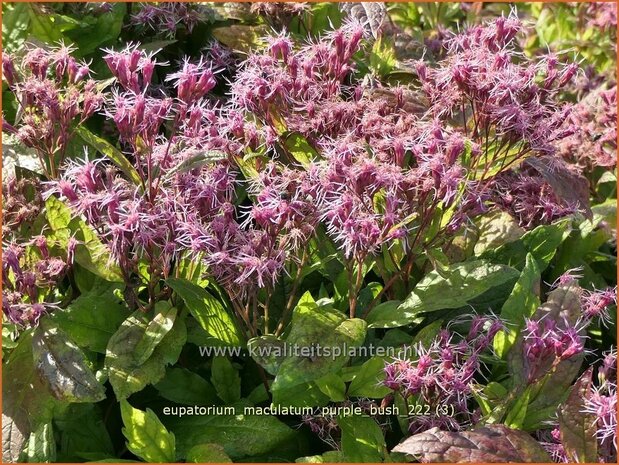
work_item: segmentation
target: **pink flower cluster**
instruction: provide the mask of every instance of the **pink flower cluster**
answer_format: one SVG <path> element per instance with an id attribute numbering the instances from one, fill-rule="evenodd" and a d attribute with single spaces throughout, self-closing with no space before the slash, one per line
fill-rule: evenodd
<path id="1" fill-rule="evenodd" d="M 72 47 L 62 46 L 50 50 L 34 47 L 28 48 L 23 56 L 18 57 L 3 53 L 2 68 L 4 78 L 12 92 L 17 96 L 22 115 L 19 124 L 15 127 L 3 120 L 3 130 L 16 135 L 21 143 L 36 150 L 43 171 L 50 178 L 59 176 L 59 167 L 65 158 L 67 145 L 72 135 L 74 126 L 83 123 L 101 107 L 103 96 L 95 81 L 90 78 L 91 71 L 88 64 L 79 62 L 72 57 Z"/>
<path id="2" fill-rule="evenodd" d="M 47 311 L 58 306 L 50 301 L 55 287 L 65 275 L 73 261 L 74 254 L 77 241 L 71 238 L 67 247 L 65 258 L 59 257 L 57 253 L 52 253 L 50 247 L 54 245 L 45 236 L 39 235 L 24 245 L 13 242 L 3 245 L 2 270 L 2 305 L 3 313 L 12 322 L 24 326 L 35 325 L 43 314 Z"/>
<path id="3" fill-rule="evenodd" d="M 568 124 L 577 128 L 574 134 L 563 140 L 559 146 L 559 154 L 570 162 L 576 164 L 582 169 L 591 172 L 595 166 L 608 167 L 616 167 L 617 159 L 617 89 L 616 85 L 607 90 L 602 86 L 588 93 L 586 97 L 575 106 Z"/>
<path id="4" fill-rule="evenodd" d="M 416 66 L 427 97 L 399 87 L 384 88 L 356 83 L 353 57 L 363 47 L 364 27 L 353 20 L 314 43 L 299 47 L 284 33 L 268 38 L 264 53 L 252 53 L 240 66 L 230 86 L 230 99 L 224 104 L 209 97 L 221 68 L 211 60 L 221 55 L 214 48 L 197 60 L 186 59 L 158 85 L 152 83 L 156 70 L 165 65 L 133 43 L 121 50 L 105 50 L 104 59 L 117 82 L 104 103 L 103 111 L 117 132 L 120 147 L 135 168 L 140 185 L 135 185 L 107 163 L 88 160 L 69 163 L 61 179 L 51 185 L 49 192 L 62 196 L 78 214 L 84 215 L 110 248 L 129 282 L 140 262 L 146 261 L 150 305 L 158 298 L 157 284 L 185 256 L 199 257 L 204 262 L 207 275 L 215 278 L 242 307 L 262 288 L 272 288 L 283 273 L 291 273 L 301 260 L 316 228 L 323 226 L 343 253 L 353 285 L 367 257 L 398 244 L 406 254 L 398 270 L 406 275 L 422 247 L 435 244 L 487 209 L 498 176 L 533 151 L 550 152 L 552 143 L 570 131 L 558 127 L 567 112 L 553 103 L 557 87 L 566 83 L 576 68 L 560 66 L 552 56 L 540 63 L 522 60 L 510 44 L 521 25 L 511 16 L 450 38 L 445 59 L 432 68 Z M 526 216 L 550 220 L 569 212 L 554 205 L 550 193 L 540 214 L 535 206 L 524 206 Z M 312 147 L 305 159 L 297 160 L 288 140 L 295 137 Z M 247 184 L 249 199 L 241 204 L 236 192 Z M 352 288 L 351 312 L 353 316 L 358 289 Z"/>
<path id="5" fill-rule="evenodd" d="M 157 33 L 163 33 L 168 36 L 174 37 L 177 33 L 177 29 L 182 25 L 190 34 L 198 23 L 203 22 L 207 22 L 214 13 L 208 6 L 200 3 L 170 2 L 160 2 L 156 3 L 138 3 L 138 11 L 132 14 L 130 18 L 130 23 L 136 27 L 147 28 Z"/>
<path id="6" fill-rule="evenodd" d="M 385 376 L 384 385 L 402 395 L 407 401 L 430 406 L 430 412 L 411 419 L 410 429 L 412 433 L 425 430 L 431 427 L 438 426 L 444 429 L 457 430 L 470 423 L 473 415 L 467 403 L 472 394 L 474 378 L 480 371 L 482 366 L 480 356 L 492 345 L 493 337 L 504 327 L 499 320 L 484 316 L 475 316 L 470 323 L 470 328 L 466 337 L 460 338 L 448 329 L 442 330 L 426 350 L 421 344 L 416 346 L 417 360 L 399 359 L 385 366 Z M 448 413 L 440 415 L 441 408 L 447 408 Z"/>

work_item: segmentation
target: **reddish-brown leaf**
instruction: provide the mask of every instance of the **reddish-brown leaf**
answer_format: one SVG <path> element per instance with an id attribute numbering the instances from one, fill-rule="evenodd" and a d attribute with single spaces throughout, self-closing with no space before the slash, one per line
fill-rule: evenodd
<path id="1" fill-rule="evenodd" d="M 394 448 L 393 451 L 412 456 L 417 459 L 426 462 L 469 463 L 476 462 L 551 462 L 550 458 L 540 445 L 528 434 L 522 431 L 510 429 L 502 425 L 490 425 L 463 432 L 449 432 L 434 428 L 422 433 L 411 436 Z"/>
<path id="2" fill-rule="evenodd" d="M 592 373 L 592 368 L 589 368 L 578 380 L 571 389 L 568 399 L 558 410 L 558 418 L 562 443 L 568 457 L 573 460 L 580 462 L 598 462 L 596 430 L 596 416 L 589 413 L 583 412 L 586 400 L 591 395 Z"/>

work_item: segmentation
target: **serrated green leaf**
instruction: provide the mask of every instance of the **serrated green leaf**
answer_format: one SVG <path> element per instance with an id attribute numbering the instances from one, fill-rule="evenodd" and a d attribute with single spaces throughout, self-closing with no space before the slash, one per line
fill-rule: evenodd
<path id="1" fill-rule="evenodd" d="M 151 356 L 157 346 L 173 327 L 177 313 L 177 309 L 171 306 L 168 302 L 162 301 L 155 304 L 155 315 L 152 320 L 148 323 L 144 334 L 141 340 L 136 344 L 134 355 L 136 364 L 141 365 Z"/>
<path id="2" fill-rule="evenodd" d="M 544 271 L 547 267 L 554 256 L 559 246 L 569 236 L 569 224 L 566 220 L 550 225 L 541 225 L 532 230 L 525 233 L 520 240 L 507 243 L 495 249 L 489 249 L 482 253 L 481 258 L 486 259 L 492 262 L 503 263 L 518 269 L 522 269 L 526 261 L 526 257 L 529 252 L 536 260 L 540 271 Z"/>
<path id="3" fill-rule="evenodd" d="M 336 402 L 343 402 L 346 398 L 346 385 L 340 376 L 335 373 L 330 373 L 326 375 L 314 381 L 314 382 L 323 393 L 328 396 L 331 401 Z"/>
<path id="4" fill-rule="evenodd" d="M 305 137 L 295 131 L 285 136 L 284 143 L 287 150 L 299 164 L 305 167 L 309 166 L 313 162 L 318 159 L 319 156 L 317 151 L 311 146 Z"/>
<path id="5" fill-rule="evenodd" d="M 164 378 L 154 386 L 162 397 L 170 401 L 181 404 L 190 405 L 212 405 L 218 403 L 217 396 L 214 387 L 206 380 L 197 374 L 184 368 L 174 367 L 167 370 Z"/>
<path id="6" fill-rule="evenodd" d="M 282 362 L 272 386 L 272 392 L 282 389 L 288 389 L 298 384 L 316 380 L 330 373 L 337 372 L 348 361 L 350 349 L 361 345 L 365 339 L 366 327 L 365 321 L 358 319 L 347 319 L 345 315 L 328 305 L 319 305 L 311 299 L 311 294 L 307 293 L 302 296 L 294 310 L 291 325 L 291 329 L 285 342 L 296 350 Z"/>
<path id="7" fill-rule="evenodd" d="M 370 462 L 371 463 L 378 463 L 382 462 L 386 454 L 386 447 L 383 432 L 376 422 L 371 418 L 364 416 L 340 416 L 337 420 L 338 425 L 341 429 L 342 433 L 342 454 L 347 462 L 356 463 Z"/>
<path id="8" fill-rule="evenodd" d="M 3 5 L 2 12 L 2 43 L 4 51 L 9 53 L 17 51 L 26 38 L 30 20 L 29 11 L 31 7 L 28 3 L 8 3 Z"/>
<path id="9" fill-rule="evenodd" d="M 168 463 L 175 462 L 175 436 L 166 429 L 152 410 L 148 409 L 145 412 L 134 408 L 125 400 L 120 400 L 121 413 L 124 426 L 122 430 L 123 434 L 127 440 L 127 448 L 135 455 L 143 459 L 147 462 L 156 463 Z"/>
<path id="10" fill-rule="evenodd" d="M 514 429 L 521 429 L 527 414 L 528 406 L 531 393 L 531 389 L 526 389 L 516 400 L 511 407 L 506 416 L 504 423 L 508 427 Z"/>
<path id="11" fill-rule="evenodd" d="M 66 249 L 69 238 L 74 237 L 78 243 L 75 249 L 75 261 L 86 269 L 108 281 L 115 282 L 124 282 L 123 277 L 118 266 L 111 262 L 109 251 L 89 225 L 79 217 L 71 218 L 71 210 L 62 201 L 51 195 L 46 201 L 45 205 L 46 217 L 52 230 L 51 236 L 59 242 L 64 249 Z"/>
<path id="12" fill-rule="evenodd" d="M 506 327 L 506 331 L 502 331 L 497 334 L 493 342 L 494 348 L 496 353 L 499 357 L 504 358 L 515 342 L 523 327 L 525 322 L 525 318 L 529 318 L 533 315 L 540 304 L 539 298 L 541 273 L 538 267 L 537 262 L 531 253 L 527 254 L 525 265 L 520 276 L 507 300 L 502 307 L 500 316 Z"/>
<path id="13" fill-rule="evenodd" d="M 505 265 L 492 264 L 482 260 L 476 260 L 451 265 L 448 270 L 444 270 L 440 274 L 436 271 L 431 271 L 417 284 L 411 294 L 396 308 L 389 306 L 377 312 L 375 308 L 368 313 L 367 320 L 370 328 L 389 328 L 403 326 L 412 322 L 419 314 L 444 309 L 450 309 L 462 307 L 470 300 L 497 286 L 515 278 L 518 274 L 517 270 Z"/>
<path id="14" fill-rule="evenodd" d="M 248 351 L 251 357 L 270 374 L 276 375 L 281 365 L 286 357 L 286 342 L 273 335 L 265 335 L 250 339 L 247 344 Z"/>
<path id="15" fill-rule="evenodd" d="M 289 407 L 321 407 L 327 405 L 330 401 L 329 397 L 320 390 L 315 382 L 306 382 L 287 388 L 282 388 L 272 392 L 272 404 L 276 406 Z"/>
<path id="16" fill-rule="evenodd" d="M 180 457 L 186 456 L 190 449 L 196 445 L 208 443 L 221 445 L 228 456 L 234 460 L 244 457 L 264 454 L 271 451 L 293 439 L 297 433 L 273 416 L 235 414 L 237 415 L 205 415 L 186 417 L 171 420 L 171 428 L 177 439 L 177 451 Z"/>
<path id="17" fill-rule="evenodd" d="M 348 396 L 357 397 L 382 398 L 392 391 L 380 383 L 384 380 L 385 358 L 375 356 L 364 363 L 359 371 L 350 384 L 348 391 Z"/>
<path id="18" fill-rule="evenodd" d="M 34 432 L 30 434 L 24 453 L 23 462 L 32 463 L 37 463 L 56 462 L 56 444 L 54 438 L 53 427 L 51 422 L 40 425 Z"/>
<path id="19" fill-rule="evenodd" d="M 239 374 L 227 357 L 217 356 L 213 358 L 211 370 L 211 381 L 219 397 L 226 403 L 231 404 L 241 399 L 241 382 Z"/>
<path id="20" fill-rule="evenodd" d="M 191 463 L 233 463 L 230 458 L 225 452 L 224 448 L 218 444 L 199 444 L 192 447 L 188 452 L 186 462 Z"/>
<path id="21" fill-rule="evenodd" d="M 165 366 L 176 362 L 186 341 L 186 328 L 183 318 L 177 318 L 171 331 L 167 333 L 157 346 L 148 360 L 139 366 L 134 357 L 134 352 L 137 345 L 142 339 L 145 333 L 148 321 L 140 311 L 136 311 L 122 323 L 119 329 L 110 339 L 108 343 L 104 365 L 117 398 L 121 400 L 126 398 L 130 395 L 143 389 L 146 385 L 156 383 L 165 376 Z"/>
<path id="22" fill-rule="evenodd" d="M 54 425 L 58 440 L 58 461 L 66 463 L 77 462 L 84 460 L 96 460 L 108 458 L 114 455 L 114 446 L 104 423 L 103 409 L 97 404 L 71 404 L 62 415 L 56 415 L 54 419 Z"/>
<path id="23" fill-rule="evenodd" d="M 83 293 L 66 308 L 57 309 L 50 315 L 50 319 L 57 323 L 58 327 L 68 334 L 69 338 L 79 346 L 100 353 L 105 353 L 108 341 L 122 323 L 129 315 L 129 311 L 122 301 L 115 295 L 115 291 L 121 288 L 120 284 L 115 284 L 99 280 L 89 292 Z"/>
<path id="24" fill-rule="evenodd" d="M 232 318 L 220 302 L 212 295 L 204 289 L 184 279 L 170 278 L 165 282 L 184 300 L 185 304 L 191 313 L 205 331 L 212 336 L 228 345 L 235 346 L 239 346 L 244 338 L 242 334 L 236 326 Z"/>

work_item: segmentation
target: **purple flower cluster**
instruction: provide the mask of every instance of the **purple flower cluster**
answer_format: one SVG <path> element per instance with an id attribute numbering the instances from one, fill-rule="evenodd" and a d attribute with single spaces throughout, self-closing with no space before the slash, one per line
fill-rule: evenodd
<path id="1" fill-rule="evenodd" d="M 11 177 L 3 180 L 2 189 L 2 235 L 3 239 L 12 238 L 22 227 L 26 227 L 35 221 L 43 206 L 41 191 L 42 187 L 40 182 L 36 179 L 20 178 Z"/>
<path id="2" fill-rule="evenodd" d="M 592 388 L 585 405 L 584 412 L 592 414 L 596 417 L 597 435 L 601 451 L 601 455 L 609 459 L 608 462 L 612 462 L 613 457 L 616 462 L 617 447 L 617 351 L 614 349 L 605 354 L 601 365 L 598 372 L 598 385 Z"/>
<path id="3" fill-rule="evenodd" d="M 165 64 L 132 43 L 120 51 L 107 50 L 104 59 L 118 83 L 104 103 L 104 113 L 116 127 L 120 146 L 134 166 L 141 183 L 137 187 L 105 163 L 89 161 L 69 164 L 62 179 L 49 190 L 61 196 L 100 233 L 128 278 L 138 275 L 138 264 L 147 261 L 150 303 L 157 299 L 157 284 L 184 256 L 198 257 L 206 264 L 205 272 L 225 288 L 241 314 L 248 314 L 260 288 L 272 288 L 284 273 L 294 274 L 317 227 L 322 224 L 343 253 L 350 280 L 350 315 L 354 315 L 363 264 L 367 257 L 396 245 L 406 253 L 387 283 L 392 283 L 399 273 L 407 275 L 421 249 L 459 230 L 488 207 L 496 176 L 508 170 L 511 164 L 534 151 L 550 152 L 549 145 L 565 131 L 554 124 L 566 114 L 552 102 L 557 86 L 563 85 L 575 71 L 549 58 L 541 63 L 524 61 L 509 45 L 520 26 L 511 16 L 451 38 L 445 59 L 434 68 L 416 67 L 429 100 L 403 87 L 381 88 L 354 83 L 354 57 L 362 48 L 365 29 L 353 20 L 316 42 L 299 47 L 285 33 L 268 38 L 264 52 L 250 54 L 236 72 L 226 104 L 209 98 L 221 68 L 213 59 L 223 57 L 212 48 L 203 58 L 185 59 L 163 81 L 173 87 L 151 84 L 156 69 Z M 296 160 L 288 138 L 297 137 L 311 147 L 311 158 Z M 247 187 L 249 205 L 238 205 L 237 188 Z M 565 211 L 543 211 L 532 215 L 550 221 Z"/>
<path id="4" fill-rule="evenodd" d="M 480 355 L 491 346 L 494 336 L 504 327 L 499 320 L 484 316 L 475 316 L 470 323 L 470 328 L 466 337 L 460 338 L 448 329 L 443 329 L 427 349 L 420 344 L 416 346 L 417 360 L 400 359 L 385 366 L 385 386 L 397 392 L 410 402 L 431 406 L 429 414 L 417 416 L 411 419 L 410 429 L 412 433 L 425 430 L 435 426 L 450 430 L 458 430 L 470 422 L 474 414 L 470 409 L 468 403 L 472 393 L 475 376 L 479 374 L 481 367 Z M 447 414 L 440 414 L 440 409 L 446 407 L 455 409 Z"/>
<path id="5" fill-rule="evenodd" d="M 511 171 L 503 173 L 496 177 L 492 190 L 492 199 L 497 206 L 511 214 L 518 222 L 521 227 L 531 229 L 539 225 L 552 223 L 559 218 L 565 217 L 578 211 L 577 206 L 569 203 L 557 196 L 548 182 L 535 170 L 524 168 L 517 171 Z"/>
<path id="6" fill-rule="evenodd" d="M 92 116 L 101 106 L 103 97 L 94 80 L 90 79 L 91 71 L 88 64 L 75 60 L 72 55 L 73 48 L 63 45 L 50 50 L 37 47 L 30 47 L 19 57 L 3 53 L 2 66 L 2 74 L 10 89 L 16 96 L 22 114 L 19 124 L 15 127 L 3 120 L 3 130 L 16 135 L 20 142 L 36 151 L 42 169 L 48 178 L 56 178 L 59 174 L 58 168 L 62 163 L 66 155 L 67 145 L 71 137 L 74 126 L 82 123 Z"/>
<path id="7" fill-rule="evenodd" d="M 138 11 L 132 14 L 130 18 L 130 24 L 143 28 L 147 28 L 157 33 L 162 33 L 173 38 L 177 33 L 177 29 L 182 25 L 190 34 L 197 24 L 208 21 L 213 14 L 211 8 L 206 5 L 198 3 L 172 2 L 160 2 L 156 3 L 142 3 L 138 4 Z"/>
<path id="8" fill-rule="evenodd" d="M 593 90 L 575 106 L 568 123 L 577 128 L 574 134 L 563 140 L 559 146 L 559 154 L 571 163 L 578 165 L 581 169 L 591 172 L 595 166 L 610 167 L 616 166 L 617 155 L 617 89 L 616 85 L 607 90 L 602 86 Z"/>
<path id="9" fill-rule="evenodd" d="M 544 319 L 526 319 L 523 334 L 523 353 L 525 357 L 525 367 L 528 383 L 535 382 L 548 373 L 561 362 L 569 359 L 584 352 L 584 337 L 581 329 L 574 326 L 565 320 L 556 321 L 549 318 Z"/>
<path id="10" fill-rule="evenodd" d="M 24 326 L 35 325 L 43 314 L 47 311 L 58 306 L 54 303 L 48 301 L 53 298 L 54 289 L 65 275 L 73 261 L 73 256 L 77 242 L 70 238 L 64 258 L 60 257 L 50 249 L 56 245 L 41 234 L 25 244 L 20 244 L 15 241 L 3 244 L 2 271 L 2 305 L 3 313 L 11 322 Z"/>
<path id="11" fill-rule="evenodd" d="M 538 61 L 526 60 L 515 48 L 514 39 L 522 29 L 522 24 L 515 16 L 501 17 L 486 25 L 473 27 L 446 42 L 447 54 L 437 67 L 430 68 L 423 62 L 417 62 L 416 68 L 423 87 L 431 102 L 430 112 L 436 117 L 453 117 L 456 121 L 464 119 L 463 129 L 467 135 L 483 144 L 486 157 L 482 160 L 486 166 L 504 158 L 507 164 L 513 163 L 532 151 L 539 153 L 554 153 L 554 143 L 570 134 L 574 129 L 562 127 L 571 107 L 556 105 L 555 98 L 558 90 L 567 85 L 579 69 L 576 64 L 562 65 L 556 56 L 549 55 Z"/>
<path id="12" fill-rule="evenodd" d="M 616 463 L 617 459 L 617 354 L 616 349 L 612 349 L 604 354 L 602 362 L 598 368 L 597 382 L 590 385 L 588 390 L 583 393 L 584 406 L 581 411 L 594 418 L 594 424 L 598 441 L 597 450 L 600 463 Z M 562 432 L 560 426 L 556 425 L 552 430 L 542 430 L 538 432 L 541 445 L 548 451 L 555 463 L 572 463 L 577 459 L 568 455 L 562 443 Z"/>
<path id="13" fill-rule="evenodd" d="M 588 22 L 588 27 L 598 28 L 603 30 L 616 31 L 617 27 L 617 5 L 612 2 L 588 2 L 584 7 Z"/>

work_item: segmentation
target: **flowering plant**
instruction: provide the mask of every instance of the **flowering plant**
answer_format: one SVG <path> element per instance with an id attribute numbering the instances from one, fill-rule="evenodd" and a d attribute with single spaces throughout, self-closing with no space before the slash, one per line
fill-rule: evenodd
<path id="1" fill-rule="evenodd" d="M 9 434 L 3 452 L 5 461 L 107 461 L 140 459 L 146 462 L 273 461 L 327 462 L 438 461 L 616 461 L 616 187 L 616 87 L 596 60 L 587 71 L 556 42 L 535 49 L 528 21 L 541 15 L 537 6 L 499 15 L 491 3 L 476 15 L 436 4 L 385 5 L 381 4 L 165 4 L 21 5 L 7 6 L 3 27 L 4 156 L 12 161 L 3 172 L 3 414 Z M 598 7 L 583 10 L 604 35 L 612 11 Z"/>

